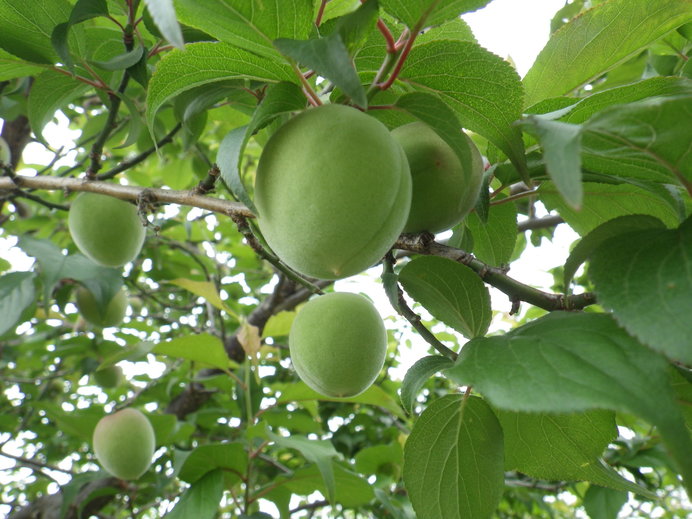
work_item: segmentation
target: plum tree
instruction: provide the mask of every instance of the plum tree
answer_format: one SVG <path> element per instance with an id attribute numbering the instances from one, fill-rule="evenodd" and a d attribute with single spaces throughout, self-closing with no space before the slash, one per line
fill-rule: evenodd
<path id="1" fill-rule="evenodd" d="M 404 231 L 409 233 L 426 231 L 435 233 L 448 229 L 460 222 L 473 208 L 479 195 L 483 172 L 483 162 L 478 149 L 468 136 L 464 135 L 469 148 L 469 159 L 463 164 L 452 148 L 430 127 L 420 122 L 415 122 L 394 129 L 391 134 L 402 146 L 406 154 L 412 177 L 413 193 L 410 212 Z"/>
<path id="2" fill-rule="evenodd" d="M 93 448 L 97 459 L 104 468 L 115 477 L 125 480 L 135 480 L 145 473 L 151 465 L 155 447 L 155 435 L 153 427 L 147 417 L 139 411 L 133 408 L 126 408 L 106 416 L 97 423 L 93 435 Z"/>
<path id="3" fill-rule="evenodd" d="M 292 325 L 289 335 L 289 346 L 292 363 L 300 378 L 315 391 L 330 397 L 349 397 L 362 393 L 373 383 L 383 366 L 387 342 L 385 327 L 381 318 L 373 304 L 362 296 L 350 293 L 331 293 L 311 300 L 299 311 Z"/>
<path id="4" fill-rule="evenodd" d="M 404 226 L 409 210 L 411 194 L 411 180 L 406 159 L 401 148 L 382 123 L 354 108 L 341 105 L 326 105 L 303 112 L 285 124 L 270 138 L 260 158 L 255 181 L 255 202 L 259 212 L 258 225 L 268 244 L 283 261 L 301 274 L 324 279 L 338 279 L 363 271 L 378 261 L 394 243 Z"/>
<path id="5" fill-rule="evenodd" d="M 100 308 L 93 294 L 86 287 L 79 287 L 76 291 L 76 304 L 80 313 L 85 320 L 96 327 L 103 328 L 112 326 L 116 326 L 122 322 L 125 316 L 128 304 L 127 292 L 124 288 L 118 291 L 108 303 L 105 312 Z"/>
<path id="6" fill-rule="evenodd" d="M 109 366 L 95 371 L 92 375 L 93 382 L 103 388 L 113 388 L 117 387 L 122 383 L 123 377 L 122 369 L 118 366 Z"/>
<path id="7" fill-rule="evenodd" d="M 108 267 L 120 267 L 136 258 L 140 251 L 145 237 L 145 230 L 141 223 L 136 207 L 128 202 L 112 197 L 95 193 L 85 192 L 79 194 L 71 205 L 68 216 L 68 225 L 71 236 L 80 251 L 95 262 Z"/>

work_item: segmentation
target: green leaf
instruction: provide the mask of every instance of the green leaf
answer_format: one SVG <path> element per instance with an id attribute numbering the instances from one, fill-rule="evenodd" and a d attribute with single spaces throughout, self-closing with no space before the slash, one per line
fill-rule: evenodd
<path id="1" fill-rule="evenodd" d="M 51 70 L 47 70 L 36 77 L 29 94 L 28 103 L 28 116 L 32 130 L 38 136 L 42 136 L 43 127 L 53 118 L 56 111 L 66 105 L 71 101 L 87 92 L 92 87 L 65 75 Z"/>
<path id="2" fill-rule="evenodd" d="M 35 274 L 32 272 L 13 272 L 0 276 L 0 336 L 4 335 L 7 331 L 11 330 L 20 318 L 25 309 L 33 303 L 35 298 L 34 281 Z"/>
<path id="3" fill-rule="evenodd" d="M 352 508 L 363 506 L 372 501 L 374 495 L 372 486 L 364 479 L 336 463 L 332 463 L 335 485 L 335 501 L 345 507 Z M 316 465 L 311 465 L 297 470 L 289 477 L 280 479 L 279 482 L 285 481 L 280 488 L 285 488 L 298 495 L 308 495 L 318 491 L 327 497 L 328 493 L 323 478 Z"/>
<path id="4" fill-rule="evenodd" d="M 2 20 L 2 29 L 0 33 L 0 47 L 10 53 L 27 61 L 46 64 L 51 64 L 57 61 L 57 56 L 51 44 L 51 34 L 55 26 L 68 20 L 72 7 L 66 0 L 46 0 L 39 3 L 31 2 L 18 2 L 14 0 L 0 0 L 0 20 Z"/>
<path id="5" fill-rule="evenodd" d="M 113 354 L 105 358 L 99 365 L 97 369 L 98 370 L 114 365 L 123 360 L 127 360 L 133 362 L 135 362 L 143 358 L 153 350 L 156 345 L 151 342 L 144 341 L 137 343 L 133 346 L 126 347 L 118 350 Z"/>
<path id="6" fill-rule="evenodd" d="M 580 100 L 568 108 L 568 112 L 561 117 L 561 121 L 577 124 L 585 122 L 594 114 L 611 106 L 634 102 L 653 97 L 668 97 L 689 94 L 692 90 L 692 80 L 678 77 L 656 77 L 595 93 Z"/>
<path id="7" fill-rule="evenodd" d="M 632 231 L 650 228 L 665 228 L 664 224 L 659 220 L 653 217 L 645 215 L 629 215 L 616 218 L 605 223 L 592 231 L 577 243 L 577 244 L 572 250 L 564 266 L 564 286 L 569 287 L 574 275 L 582 263 L 584 263 L 596 248 L 608 239 L 627 232 Z"/>
<path id="8" fill-rule="evenodd" d="M 32 76 L 37 75 L 45 69 L 41 66 L 27 62 L 20 58 L 11 54 L 0 48 L 0 81 L 5 81 L 11 79 L 27 76 Z"/>
<path id="9" fill-rule="evenodd" d="M 168 281 L 170 283 L 185 289 L 194 294 L 205 299 L 209 303 L 216 308 L 223 311 L 232 316 L 237 320 L 241 319 L 221 298 L 219 293 L 214 283 L 205 281 L 199 281 L 188 279 L 180 278 Z"/>
<path id="10" fill-rule="evenodd" d="M 506 335 L 472 340 L 464 346 L 454 367 L 446 371 L 447 376 L 460 385 L 472 385 L 496 407 L 517 411 L 566 413 L 598 408 L 633 413 L 656 425 L 669 450 L 678 463 L 688 488 L 692 488 L 692 460 L 689 456 L 692 442 L 674 398 L 667 370 L 669 366 L 663 357 L 642 345 L 620 328 L 612 317 L 606 314 L 555 312 L 516 329 Z"/>
<path id="11" fill-rule="evenodd" d="M 472 30 L 468 23 L 461 18 L 456 18 L 436 27 L 430 29 L 419 35 L 416 39 L 414 46 L 434 40 L 455 40 L 477 42 Z"/>
<path id="12" fill-rule="evenodd" d="M 692 140 L 692 125 L 688 124 L 692 118 L 692 95 L 648 99 L 639 102 L 611 107 L 596 114 L 584 124 L 583 147 L 583 168 L 598 172 L 665 183 L 678 183 L 692 193 L 692 148 L 688 145 Z M 628 164 L 625 169 L 621 164 Z"/>
<path id="13" fill-rule="evenodd" d="M 202 334 L 183 336 L 179 337 L 170 341 L 159 343 L 152 351 L 152 353 L 164 355 L 198 362 L 224 370 L 228 369 L 230 361 L 221 341 L 219 338 L 209 334 L 204 333 Z"/>
<path id="14" fill-rule="evenodd" d="M 471 213 L 465 218 L 466 226 L 471 232 L 473 239 L 473 254 L 480 260 L 489 265 L 499 267 L 509 263 L 515 246 L 517 235 L 517 209 L 513 201 L 490 206 L 487 223 L 483 223 L 476 212 Z"/>
<path id="15" fill-rule="evenodd" d="M 106 0 L 77 0 L 70 14 L 69 20 L 54 27 L 51 36 L 51 42 L 61 60 L 71 71 L 73 66 L 68 37 L 72 26 L 90 19 L 102 16 L 108 16 L 109 14 Z"/>
<path id="16" fill-rule="evenodd" d="M 448 395 L 430 404 L 418 419 L 405 445 L 403 479 L 418 519 L 459 519 L 464 518 L 485 519 L 491 517 L 502 496 L 504 485 L 502 429 L 491 409 L 483 400 L 477 397 L 470 397 L 465 401 L 462 395 Z"/>
<path id="17" fill-rule="evenodd" d="M 593 80 L 622 62 L 665 34 L 692 19 L 692 4 L 676 0 L 612 0 L 600 4 L 578 16 L 554 33 L 523 80 L 526 90 L 526 106 L 530 106 L 544 99 L 565 94 Z"/>
<path id="18" fill-rule="evenodd" d="M 438 355 L 424 357 L 418 360 L 406 373 L 401 387 L 400 396 L 404 410 L 408 413 L 412 413 L 416 398 L 420 390 L 430 377 L 436 373 L 453 365 L 453 361 L 446 357 Z"/>
<path id="19" fill-rule="evenodd" d="M 187 519 L 191 517 L 198 519 L 213 519 L 216 515 L 222 498 L 224 493 L 224 484 L 223 471 L 219 469 L 208 473 L 185 491 L 180 499 L 169 513 L 165 515 L 165 519 Z"/>
<path id="20" fill-rule="evenodd" d="M 332 443 L 328 440 L 312 440 L 306 437 L 295 435 L 288 437 L 277 436 L 268 430 L 268 435 L 276 444 L 285 448 L 296 449 L 310 462 L 315 464 L 318 468 L 323 479 L 327 494 L 326 496 L 330 503 L 334 506 L 336 497 L 336 483 L 332 463 L 332 459 L 339 456 Z"/>
<path id="21" fill-rule="evenodd" d="M 522 122 L 521 127 L 526 131 L 537 138 L 543 150 L 543 155 L 547 172 L 561 195 L 571 207 L 578 210 L 581 206 L 583 195 L 581 163 L 581 148 L 582 126 L 547 119 L 541 116 L 527 116 Z"/>
<path id="22" fill-rule="evenodd" d="M 175 0 L 176 8 L 180 21 L 185 24 L 199 29 L 224 42 L 259 55 L 281 59 L 272 42 L 278 38 L 307 39 L 313 27 L 312 8 L 312 0 L 225 0 L 221 2 L 200 2 L 196 0 Z"/>
<path id="23" fill-rule="evenodd" d="M 556 210 L 565 221 L 578 233 L 583 236 L 587 234 L 600 225 L 619 216 L 641 214 L 652 216 L 664 222 L 667 227 L 676 227 L 679 223 L 678 214 L 670 200 L 670 194 L 663 187 L 659 190 L 653 189 L 647 189 L 630 184 L 610 184 L 590 182 L 584 183 L 584 197 L 581 211 L 576 211 L 567 205 L 552 183 L 546 182 L 541 185 L 538 191 L 540 199 L 548 209 Z"/>
<path id="24" fill-rule="evenodd" d="M 131 67 L 138 63 L 144 54 L 144 48 L 138 44 L 132 50 L 116 56 L 107 61 L 92 61 L 93 64 L 98 67 L 107 70 L 122 70 Z"/>
<path id="25" fill-rule="evenodd" d="M 268 320 L 262 330 L 262 338 L 288 336 L 293 321 L 297 313 L 296 311 L 283 311 L 272 315 Z"/>
<path id="26" fill-rule="evenodd" d="M 255 111 L 249 124 L 233 130 L 226 135 L 220 144 L 216 159 L 221 172 L 221 177 L 226 183 L 234 195 L 250 209 L 256 216 L 258 212 L 243 183 L 241 176 L 241 160 L 250 137 L 279 116 L 304 109 L 306 101 L 299 86 L 293 83 L 283 82 L 268 87 L 263 99 Z"/>
<path id="27" fill-rule="evenodd" d="M 282 388 L 277 404 L 284 404 L 296 401 L 308 401 L 317 400 L 322 401 L 345 402 L 358 403 L 382 407 L 401 419 L 405 419 L 405 414 L 395 399 L 381 388 L 374 385 L 369 388 L 364 392 L 354 397 L 348 398 L 343 398 L 329 397 L 322 395 L 311 389 L 302 382 L 297 382 Z"/>
<path id="28" fill-rule="evenodd" d="M 367 98 L 359 77 L 355 69 L 347 48 L 339 33 L 334 33 L 325 38 L 304 40 L 276 39 L 273 43 L 280 52 L 302 65 L 314 70 L 317 74 L 330 80 L 335 86 L 339 88 L 358 105 L 364 108 L 367 107 Z"/>
<path id="29" fill-rule="evenodd" d="M 403 450 L 400 443 L 395 442 L 387 445 L 374 445 L 369 447 L 365 447 L 357 452 L 355 459 L 355 468 L 362 474 L 380 474 L 384 472 L 392 475 L 394 479 L 398 479 L 401 467 L 403 466 Z"/>
<path id="30" fill-rule="evenodd" d="M 492 316 L 489 291 L 475 272 L 467 266 L 449 259 L 435 256 L 423 256 L 414 259 L 404 266 L 399 275 L 400 282 L 410 296 L 421 304 L 436 318 L 469 338 L 481 336 L 487 332 Z"/>
<path id="31" fill-rule="evenodd" d="M 626 492 L 605 488 L 599 486 L 591 485 L 584 496 L 583 505 L 585 510 L 591 519 L 617 519 L 620 510 L 628 502 L 628 496 Z"/>
<path id="32" fill-rule="evenodd" d="M 526 171 L 524 149 L 520 131 L 512 123 L 521 117 L 523 92 L 519 76 L 509 63 L 473 42 L 445 40 L 426 43 L 413 48 L 399 77 L 400 81 L 417 90 L 437 95 L 454 110 L 462 126 L 483 135 L 505 153 L 521 173 Z"/>
<path id="33" fill-rule="evenodd" d="M 169 53 L 158 63 L 157 68 L 150 81 L 147 96 L 146 118 L 149 126 L 153 125 L 155 115 L 166 101 L 192 88 L 213 82 L 234 79 L 245 79 L 272 83 L 282 81 L 293 81 L 293 74 L 289 65 L 277 63 L 226 43 L 201 42 L 187 45 L 185 51 L 175 50 Z"/>
<path id="34" fill-rule="evenodd" d="M 369 33 L 374 29 L 379 13 L 379 9 L 378 0 L 366 0 L 354 11 L 339 18 L 335 23 L 334 32 L 339 34 L 350 55 L 364 44 L 367 40 Z"/>
<path id="35" fill-rule="evenodd" d="M 459 123 L 453 111 L 445 103 L 435 96 L 425 93 L 416 92 L 404 95 L 397 99 L 395 106 L 409 113 L 429 126 L 452 148 L 459 159 L 465 177 L 463 182 L 466 186 L 466 198 L 459 201 L 459 206 L 470 207 L 478 197 L 482 181 L 481 177 L 477 177 L 472 173 L 482 168 L 482 164 L 476 164 L 477 156 L 472 152 L 471 145 L 461 132 Z"/>
<path id="36" fill-rule="evenodd" d="M 603 464 L 601 457 L 607 445 L 617 437 L 615 415 L 612 411 L 600 410 L 592 410 L 579 413 L 563 414 L 523 413 L 497 409 L 495 413 L 502 426 L 505 444 L 505 469 L 518 471 L 539 479 L 577 481 L 586 480 L 624 490 L 634 491 L 650 498 L 656 498 L 655 494 L 623 478 L 612 469 Z"/>
<path id="37" fill-rule="evenodd" d="M 147 8 L 160 32 L 170 44 L 180 49 L 184 49 L 184 42 L 182 32 L 176 16 L 173 0 L 143 0 Z"/>
<path id="38" fill-rule="evenodd" d="M 676 230 L 649 229 L 623 234 L 603 241 L 592 255 L 589 271 L 600 304 L 613 310 L 614 316 L 621 325 L 645 344 L 673 359 L 688 365 L 692 364 L 692 337 L 689 320 L 692 313 L 692 276 L 692 216 Z"/>
<path id="39" fill-rule="evenodd" d="M 448 0 L 444 1 L 434 0 L 379 0 L 384 10 L 407 25 L 409 28 L 413 28 L 421 17 L 426 14 L 426 21 L 422 27 L 438 25 L 444 22 L 458 18 L 461 14 L 477 10 L 483 7 L 491 1 L 489 0 Z"/>
<path id="40" fill-rule="evenodd" d="M 243 477 L 247 470 L 248 460 L 248 456 L 242 444 L 237 442 L 233 443 L 221 443 L 201 445 L 197 447 L 187 455 L 178 473 L 178 477 L 182 480 L 193 484 L 211 471 L 220 469 L 233 474 L 239 479 Z"/>
<path id="41" fill-rule="evenodd" d="M 65 256 L 59 248 L 49 240 L 40 240 L 24 234 L 19 240 L 18 246 L 27 254 L 37 259 L 41 267 L 40 276 L 43 283 L 45 302 L 50 301 L 51 294 L 58 281 L 64 278 L 68 278 L 81 282 L 93 295 L 99 307 L 104 310 L 123 284 L 123 279 L 119 269 L 104 267 L 93 262 L 80 254 Z"/>

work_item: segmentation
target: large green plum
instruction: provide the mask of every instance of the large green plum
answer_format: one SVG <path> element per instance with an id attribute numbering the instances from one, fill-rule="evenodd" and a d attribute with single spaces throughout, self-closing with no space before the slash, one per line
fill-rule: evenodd
<path id="1" fill-rule="evenodd" d="M 355 108 L 334 104 L 306 110 L 286 123 L 268 140 L 260 159 L 255 180 L 255 202 L 259 212 L 258 225 L 268 244 L 285 263 L 301 274 L 324 279 L 339 279 L 365 270 L 381 259 L 402 231 L 410 208 L 411 181 L 407 162 L 401 148 L 383 124 Z"/>
<path id="2" fill-rule="evenodd" d="M 68 216 L 68 226 L 73 240 L 82 253 L 97 263 L 109 267 L 120 267 L 136 258 L 140 251 L 145 237 L 145 231 L 135 206 L 122 200 L 112 197 L 95 193 L 85 192 L 78 195 L 71 205 Z"/>
<path id="3" fill-rule="evenodd" d="M 292 363 L 300 378 L 310 387 L 323 395 L 333 397 L 350 397 L 362 393 L 374 382 L 384 364 L 387 343 L 386 332 L 382 319 L 372 303 L 362 296 L 350 293 L 330 293 L 309 301 L 298 313 L 292 325 L 289 335 L 289 346 Z"/>
<path id="4" fill-rule="evenodd" d="M 93 435 L 93 448 L 97 459 L 104 469 L 114 476 L 124 480 L 136 480 L 148 470 L 151 464 L 155 448 L 155 435 L 153 427 L 146 416 L 138 410 L 131 408 L 126 408 L 104 417 L 97 423 Z"/>
<path id="5" fill-rule="evenodd" d="M 93 372 L 92 377 L 94 383 L 103 388 L 109 389 L 117 387 L 123 382 L 123 370 L 118 366 L 109 366 Z"/>
<path id="6" fill-rule="evenodd" d="M 475 144 L 464 134 L 470 152 L 467 164 L 462 164 L 454 150 L 430 127 L 420 122 L 415 122 L 396 128 L 391 134 L 402 146 L 406 154 L 412 177 L 413 193 L 410 212 L 404 231 L 409 233 L 426 231 L 434 233 L 449 229 L 461 221 L 471 210 L 477 201 L 483 176 L 483 165 L 482 158 Z"/>
<path id="7" fill-rule="evenodd" d="M 79 287 L 76 292 L 76 302 L 79 312 L 86 321 L 95 326 L 101 328 L 116 326 L 122 322 L 125 316 L 128 305 L 128 301 L 127 292 L 123 289 L 119 290 L 108 303 L 104 312 L 99 307 L 95 298 L 91 292 L 85 287 Z"/>

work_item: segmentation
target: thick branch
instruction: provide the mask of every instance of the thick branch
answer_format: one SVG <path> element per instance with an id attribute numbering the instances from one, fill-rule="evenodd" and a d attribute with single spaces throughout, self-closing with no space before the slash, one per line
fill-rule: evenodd
<path id="1" fill-rule="evenodd" d="M 236 202 L 196 194 L 192 191 L 179 191 L 164 189 L 121 185 L 109 182 L 92 181 L 70 178 L 62 178 L 47 176 L 31 177 L 18 175 L 12 178 L 6 177 L 0 177 L 0 191 L 5 190 L 11 191 L 17 188 L 29 188 L 51 190 L 85 191 L 104 194 L 125 200 L 136 201 L 143 196 L 149 201 L 160 203 L 172 203 L 196 207 L 227 215 L 239 215 L 247 217 L 255 216 L 244 205 Z"/>

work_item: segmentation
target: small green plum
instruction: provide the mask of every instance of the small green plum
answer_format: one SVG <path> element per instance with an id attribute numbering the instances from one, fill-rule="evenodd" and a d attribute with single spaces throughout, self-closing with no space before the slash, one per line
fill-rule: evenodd
<path id="1" fill-rule="evenodd" d="M 403 229 L 410 208 L 411 180 L 407 162 L 401 148 L 384 125 L 372 117 L 352 107 L 332 104 L 306 110 L 287 122 L 272 135 L 262 152 L 256 174 L 254 200 L 259 212 L 258 225 L 269 246 L 287 265 L 303 275 L 325 279 L 339 279 L 359 273 L 377 263 L 394 243 Z"/>
<path id="2" fill-rule="evenodd" d="M 118 366 L 112 365 L 98 370 L 92 373 L 93 382 L 102 388 L 109 389 L 118 387 L 123 381 L 123 370 Z"/>
<path id="3" fill-rule="evenodd" d="M 72 203 L 68 215 L 68 226 L 73 240 L 81 252 L 95 262 L 105 267 L 120 267 L 133 260 L 138 256 L 145 238 L 145 231 L 135 206 L 125 201 L 112 197 L 95 193 L 85 192 L 79 194 Z"/>
<path id="4" fill-rule="evenodd" d="M 0 137 L 0 163 L 5 165 L 9 165 L 11 160 L 11 152 L 8 144 L 4 138 Z"/>
<path id="5" fill-rule="evenodd" d="M 433 233 L 447 230 L 461 221 L 473 208 L 478 198 L 483 176 L 483 162 L 479 151 L 469 137 L 463 134 L 469 150 L 467 162 L 463 164 L 455 152 L 432 128 L 421 122 L 415 122 L 394 129 L 391 134 L 402 146 L 407 157 L 412 177 L 413 193 L 410 212 L 403 232 L 412 233 L 427 231 Z"/>
<path id="6" fill-rule="evenodd" d="M 101 328 L 119 325 L 123 320 L 126 314 L 128 303 L 127 291 L 123 288 L 118 291 L 109 302 L 104 312 L 99 306 L 93 294 L 86 287 L 79 287 L 76 291 L 76 304 L 80 313 L 85 320 L 94 326 Z"/>
<path id="7" fill-rule="evenodd" d="M 93 434 L 93 448 L 97 459 L 104 469 L 117 478 L 125 480 L 135 480 L 142 476 L 150 467 L 155 449 L 155 435 L 154 430 L 148 418 L 138 410 L 131 408 L 126 408 L 104 417 L 97 424 Z"/>
<path id="8" fill-rule="evenodd" d="M 383 321 L 373 304 L 363 296 L 350 293 L 332 293 L 314 298 L 300 309 L 292 325 L 289 335 L 289 347 L 292 363 L 300 378 L 310 387 L 322 395 L 333 397 L 350 397 L 360 394 L 371 386 L 383 367 L 387 345 L 387 337 Z"/>

